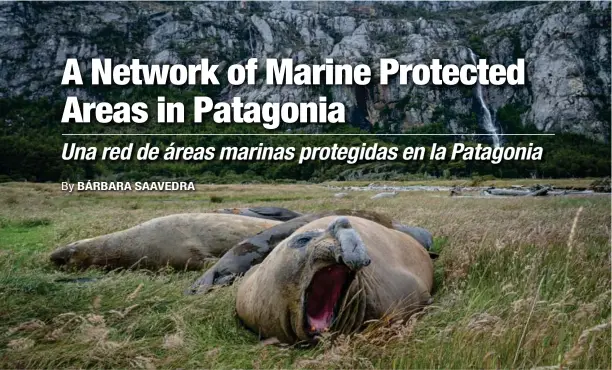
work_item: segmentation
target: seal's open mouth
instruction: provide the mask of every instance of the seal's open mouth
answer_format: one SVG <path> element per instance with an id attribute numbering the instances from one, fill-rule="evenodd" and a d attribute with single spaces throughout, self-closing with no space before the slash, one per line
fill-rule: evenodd
<path id="1" fill-rule="evenodd" d="M 338 309 L 354 275 L 346 265 L 335 264 L 323 268 L 316 272 L 313 277 L 309 286 L 306 291 L 304 312 L 305 320 L 306 332 L 312 335 L 329 330 L 333 323 Z"/>

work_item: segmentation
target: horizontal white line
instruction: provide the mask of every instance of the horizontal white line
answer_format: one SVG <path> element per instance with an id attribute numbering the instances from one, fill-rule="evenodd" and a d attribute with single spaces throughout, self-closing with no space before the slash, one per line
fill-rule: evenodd
<path id="1" fill-rule="evenodd" d="M 393 134 L 386 133 L 376 134 L 370 133 L 366 134 L 354 133 L 339 134 L 329 133 L 283 133 L 273 134 L 241 133 L 179 133 L 175 134 L 169 133 L 84 133 L 65 133 L 61 136 L 554 136 L 554 133 L 515 134 L 465 134 L 443 133 L 423 134 L 415 133 Z"/>

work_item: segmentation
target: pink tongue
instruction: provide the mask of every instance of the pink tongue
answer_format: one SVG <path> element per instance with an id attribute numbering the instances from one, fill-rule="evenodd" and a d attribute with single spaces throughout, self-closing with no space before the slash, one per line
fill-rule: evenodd
<path id="1" fill-rule="evenodd" d="M 312 279 L 307 300 L 307 307 L 306 311 L 309 328 L 311 332 L 319 332 L 323 330 L 328 329 L 331 325 L 335 306 L 339 299 L 345 282 L 348 276 L 348 270 L 346 266 L 338 265 L 334 265 L 317 271 Z"/>

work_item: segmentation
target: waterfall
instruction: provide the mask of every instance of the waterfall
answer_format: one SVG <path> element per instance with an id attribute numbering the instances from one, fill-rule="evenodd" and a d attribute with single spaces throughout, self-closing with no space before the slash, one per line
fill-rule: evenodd
<path id="1" fill-rule="evenodd" d="M 484 129 L 491 135 L 493 142 L 493 147 L 499 147 L 501 143 L 500 138 L 494 123 L 492 117 L 491 113 L 486 104 L 483 97 L 481 84 L 478 81 L 476 84 L 476 93 L 480 104 L 483 110 L 484 114 L 483 120 L 484 122 Z M 469 49 L 472 62 L 475 66 L 477 64 L 476 60 L 477 56 L 471 49 Z"/>

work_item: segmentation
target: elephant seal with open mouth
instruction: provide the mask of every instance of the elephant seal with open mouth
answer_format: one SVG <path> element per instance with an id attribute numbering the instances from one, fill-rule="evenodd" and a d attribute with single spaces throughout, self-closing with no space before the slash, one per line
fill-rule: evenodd
<path id="1" fill-rule="evenodd" d="M 95 266 L 110 268 L 130 268 L 135 267 L 153 269 L 170 266 L 176 269 L 202 269 L 210 257 L 219 257 L 239 242 L 260 232 L 282 223 L 278 221 L 231 214 L 203 213 L 185 213 L 156 218 L 128 229 L 97 237 L 78 241 L 56 249 L 49 258 L 57 265 L 80 268 Z"/>
<path id="2" fill-rule="evenodd" d="M 242 280 L 238 289 L 236 303 L 237 314 L 246 326 L 263 337 L 275 337 L 285 343 L 314 340 L 318 334 L 329 330 L 345 333 L 353 332 L 361 328 L 366 321 L 381 318 L 386 314 L 398 314 L 407 316 L 429 303 L 433 283 L 433 264 L 428 253 L 421 243 L 407 233 L 393 229 L 377 222 L 353 216 L 330 216 L 317 219 L 299 228 L 291 235 L 278 244 L 260 264 L 251 268 Z"/>

